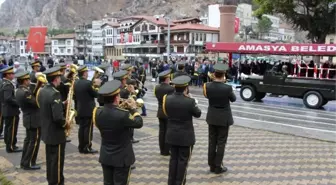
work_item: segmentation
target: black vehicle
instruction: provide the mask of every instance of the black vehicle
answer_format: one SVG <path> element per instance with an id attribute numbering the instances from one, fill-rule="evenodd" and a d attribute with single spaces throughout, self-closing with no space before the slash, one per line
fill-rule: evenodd
<path id="1" fill-rule="evenodd" d="M 243 100 L 248 101 L 256 100 L 259 101 L 263 99 L 266 95 L 266 93 L 270 93 L 274 95 L 286 95 L 289 97 L 299 98 L 303 99 L 303 102 L 306 107 L 314 109 L 318 109 L 326 104 L 330 101 L 335 100 L 336 80 L 334 79 L 322 79 L 302 78 L 292 77 L 285 75 L 280 74 L 276 74 L 272 72 L 268 72 L 263 76 L 249 76 L 241 81 L 240 91 L 240 95 Z"/>

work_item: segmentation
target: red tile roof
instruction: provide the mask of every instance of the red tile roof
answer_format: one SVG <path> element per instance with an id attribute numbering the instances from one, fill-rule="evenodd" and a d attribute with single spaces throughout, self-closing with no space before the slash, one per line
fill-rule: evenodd
<path id="1" fill-rule="evenodd" d="M 74 39 L 75 38 L 75 34 L 73 33 L 69 34 L 63 34 L 57 35 L 51 38 L 52 39 Z"/>
<path id="2" fill-rule="evenodd" d="M 106 23 L 101 26 L 101 28 L 102 28 L 108 25 L 112 27 L 117 27 L 121 26 L 117 23 L 113 23 L 115 22 L 111 23 L 113 22 L 109 23 Z"/>
<path id="3" fill-rule="evenodd" d="M 172 23 L 180 23 L 192 21 L 194 20 L 198 22 L 202 22 L 199 18 L 195 17 L 190 17 L 192 18 L 186 18 L 172 21 L 174 22 Z"/>
<path id="4" fill-rule="evenodd" d="M 176 25 L 171 28 L 171 31 L 180 30 L 195 30 L 206 31 L 210 31 L 219 32 L 219 29 L 215 27 L 211 27 L 206 25 L 200 24 L 193 24 L 187 23 L 189 24 L 180 24 Z"/>
<path id="5" fill-rule="evenodd" d="M 165 19 L 161 17 L 157 19 L 156 17 L 152 16 L 140 15 L 136 15 L 138 16 L 131 16 L 121 20 L 122 22 L 122 20 L 133 19 L 143 19 L 153 23 L 154 24 L 162 26 L 164 26 L 168 25 Z M 171 25 L 174 25 L 172 22 Z"/>
<path id="6" fill-rule="evenodd" d="M 0 40 L 9 40 L 9 37 L 4 36 L 0 36 Z"/>

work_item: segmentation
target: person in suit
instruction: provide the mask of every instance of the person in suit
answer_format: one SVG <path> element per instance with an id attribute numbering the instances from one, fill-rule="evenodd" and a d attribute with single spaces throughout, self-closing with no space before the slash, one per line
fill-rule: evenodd
<path id="1" fill-rule="evenodd" d="M 41 138 L 44 142 L 46 146 L 46 170 L 47 180 L 49 185 L 64 185 L 64 177 L 63 172 L 66 141 L 66 136 L 65 132 L 69 125 L 66 122 L 63 110 L 63 106 L 67 103 L 61 101 L 61 94 L 56 88 L 60 85 L 61 81 L 61 73 L 59 67 L 54 67 L 49 69 L 44 72 L 49 83 L 38 91 L 36 96 L 37 104 L 40 109 L 41 127 Z"/>
<path id="2" fill-rule="evenodd" d="M 16 73 L 15 78 L 16 76 L 19 87 L 16 92 L 16 98 L 19 105 L 23 114 L 23 125 L 26 129 L 26 136 L 24 140 L 23 152 L 20 164 L 21 168 L 25 170 L 36 170 L 40 169 L 40 166 L 36 164 L 37 155 L 39 150 L 40 142 L 41 131 L 40 124 L 40 114 L 39 109 L 37 105 L 36 99 L 29 89 L 30 81 L 30 76 L 28 72 L 19 72 L 21 73 Z"/>
<path id="3" fill-rule="evenodd" d="M 32 61 L 34 62 L 30 62 L 32 63 L 30 64 L 32 68 L 32 70 L 30 74 L 30 79 L 31 83 L 30 86 L 30 90 L 33 92 L 36 86 L 37 82 L 36 73 L 39 72 L 40 72 L 40 68 L 41 66 L 39 62 L 40 61 Z"/>
<path id="4" fill-rule="evenodd" d="M 185 72 L 185 68 L 186 62 L 181 61 L 177 63 L 177 71 L 173 74 L 172 78 L 174 78 L 185 75 L 185 76 L 189 76 L 187 72 Z"/>
<path id="5" fill-rule="evenodd" d="M 193 124 L 193 117 L 199 118 L 201 115 L 201 111 L 198 107 L 195 99 L 191 98 L 188 92 L 188 85 L 191 80 L 190 76 L 186 76 L 182 75 L 173 79 L 172 82 L 175 86 L 175 93 L 171 95 L 164 95 L 162 109 L 164 113 L 168 118 L 167 130 L 166 137 L 166 143 L 171 145 L 171 153 L 170 157 L 169 168 L 168 185 L 181 185 L 186 183 L 186 176 L 188 163 L 191 156 L 193 147 L 195 143 L 195 134 Z"/>
<path id="6" fill-rule="evenodd" d="M 87 80 L 88 76 L 88 66 L 82 66 L 78 68 L 78 72 L 79 80 L 75 82 L 74 88 L 74 92 L 76 96 L 78 120 L 79 128 L 78 134 L 79 142 L 78 149 L 80 153 L 86 154 L 93 153 L 97 153 L 98 151 L 91 148 L 92 146 L 93 127 L 92 116 L 92 112 L 95 106 L 95 99 L 98 96 L 96 88 L 93 87 L 91 81 Z M 98 86 L 100 86 L 100 79 L 93 79 Z"/>
<path id="7" fill-rule="evenodd" d="M 23 150 L 16 146 L 17 140 L 17 135 L 19 119 L 20 109 L 19 111 L 19 106 L 15 97 L 15 87 L 12 81 L 14 78 L 14 71 L 12 66 L 1 70 L 1 74 L 2 72 L 3 78 L 0 90 L 0 100 L 2 103 L 2 112 L 3 120 L 5 125 L 5 129 L 4 138 L 6 146 L 6 151 L 9 153 L 17 152 L 21 152 Z"/>
<path id="8" fill-rule="evenodd" d="M 155 86 L 154 90 L 154 94 L 156 97 L 158 101 L 158 108 L 157 115 L 159 122 L 159 140 L 160 154 L 164 156 L 168 156 L 170 148 L 169 144 L 167 144 L 165 140 L 167 129 L 167 125 L 168 121 L 167 117 L 164 113 L 162 107 L 163 101 L 163 97 L 168 94 L 169 95 L 173 93 L 175 88 L 170 85 L 170 78 L 171 70 L 169 69 L 167 70 L 162 72 L 158 74 L 160 84 Z"/>
<path id="9" fill-rule="evenodd" d="M 229 127 L 234 123 L 230 106 L 230 102 L 236 101 L 236 97 L 233 91 L 231 86 L 224 83 L 225 71 L 229 69 L 227 64 L 215 64 L 214 67 L 214 77 L 213 82 L 205 83 L 203 87 L 203 92 L 204 96 L 208 99 L 209 105 L 206 120 L 209 126 L 209 133 L 208 156 L 208 164 L 210 167 L 210 171 L 217 174 L 223 173 L 227 171 L 227 168 L 223 166 L 222 160 L 223 162 L 224 153 L 229 131 Z"/>
<path id="10" fill-rule="evenodd" d="M 104 98 L 104 106 L 102 107 L 95 108 L 92 115 L 94 124 L 99 130 L 102 138 L 99 161 L 102 165 L 104 180 L 104 185 L 128 185 L 131 171 L 131 166 L 135 161 L 135 157 L 130 136 L 130 128 L 141 128 L 143 125 L 143 121 L 140 115 L 136 110 L 136 102 L 131 98 L 130 109 L 128 110 L 119 108 L 121 86 L 121 82 L 117 80 L 113 80 L 104 84 L 99 90 L 98 93 Z"/>

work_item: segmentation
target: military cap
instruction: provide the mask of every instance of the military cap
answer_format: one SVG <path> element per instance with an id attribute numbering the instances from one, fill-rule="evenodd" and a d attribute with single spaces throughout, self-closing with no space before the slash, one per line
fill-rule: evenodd
<path id="1" fill-rule="evenodd" d="M 55 66 L 61 67 L 60 68 L 61 70 L 64 69 L 68 68 L 66 67 L 68 66 L 64 63 L 60 63 Z"/>
<path id="2" fill-rule="evenodd" d="M 26 79 L 30 79 L 30 77 L 29 72 L 19 72 L 21 73 L 17 73 L 15 74 L 15 78 L 22 80 Z"/>
<path id="3" fill-rule="evenodd" d="M 33 67 L 38 66 L 40 67 L 41 66 L 39 61 L 37 60 L 32 62 L 29 64 Z"/>
<path id="4" fill-rule="evenodd" d="M 183 87 L 188 86 L 190 81 L 191 81 L 191 78 L 189 76 L 183 75 L 178 77 L 177 77 L 172 80 L 172 82 L 175 86 L 176 87 Z"/>
<path id="5" fill-rule="evenodd" d="M 218 63 L 213 66 L 213 67 L 216 73 L 217 72 L 223 72 L 223 73 L 229 69 L 229 68 L 228 64 Z"/>
<path id="6" fill-rule="evenodd" d="M 14 72 L 13 66 L 8 66 L 10 67 L 7 67 L 1 70 L 0 73 L 5 74 L 13 74 Z"/>
<path id="7" fill-rule="evenodd" d="M 107 82 L 101 87 L 100 88 L 98 92 L 99 95 L 106 96 L 113 96 L 119 93 L 120 91 L 121 82 L 117 80 L 114 80 Z"/>
<path id="8" fill-rule="evenodd" d="M 119 71 L 113 74 L 113 77 L 116 79 L 123 79 L 128 77 L 128 72 L 124 70 L 120 70 L 122 71 Z"/>
<path id="9" fill-rule="evenodd" d="M 77 71 L 79 72 L 83 72 L 88 71 L 88 67 L 85 65 L 81 66 L 80 66 Z"/>
<path id="10" fill-rule="evenodd" d="M 123 64 L 125 65 L 121 66 L 121 69 L 124 70 L 131 70 L 133 66 L 130 64 Z"/>
<path id="11" fill-rule="evenodd" d="M 103 69 L 104 70 L 106 70 L 109 66 L 110 68 L 110 64 L 102 64 L 96 67 Z"/>
<path id="12" fill-rule="evenodd" d="M 133 79 L 128 79 L 126 83 L 128 85 L 136 85 L 137 83 L 137 81 Z"/>
<path id="13" fill-rule="evenodd" d="M 62 74 L 60 70 L 62 69 L 58 66 L 56 66 L 51 68 L 50 68 L 42 73 L 45 74 L 47 76 L 61 76 Z"/>
<path id="14" fill-rule="evenodd" d="M 167 69 L 169 70 L 166 70 L 158 74 L 158 77 L 161 78 L 165 78 L 170 77 L 171 71 L 171 69 Z"/>

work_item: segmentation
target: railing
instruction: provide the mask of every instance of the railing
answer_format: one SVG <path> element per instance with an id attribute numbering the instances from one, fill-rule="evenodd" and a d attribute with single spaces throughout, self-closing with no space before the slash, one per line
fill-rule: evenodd
<path id="1" fill-rule="evenodd" d="M 301 62 L 296 62 L 296 66 L 295 64 L 294 67 L 293 77 L 297 77 L 299 78 L 301 77 L 319 79 L 327 79 L 334 78 L 336 75 L 336 69 L 330 68 L 323 68 L 321 63 L 318 68 L 317 64 L 314 64 L 314 67 L 310 67 L 306 64 Z M 313 77 L 309 76 L 309 71 L 310 73 L 312 69 L 313 71 Z M 334 76 L 332 76 L 330 75 L 332 71 L 334 72 Z M 304 64 L 307 67 L 303 67 L 300 65 Z M 303 74 L 302 72 L 303 70 Z"/>

